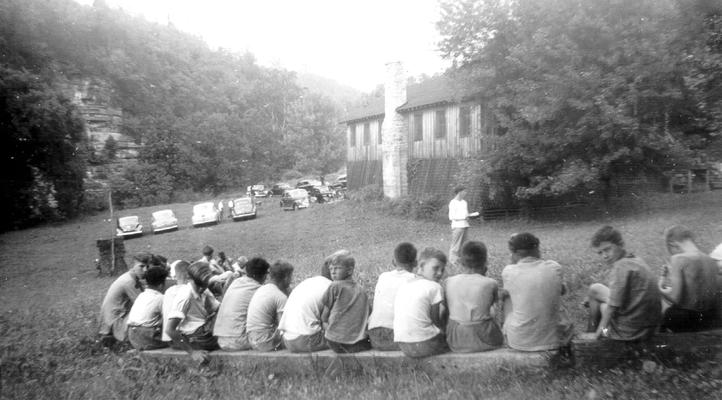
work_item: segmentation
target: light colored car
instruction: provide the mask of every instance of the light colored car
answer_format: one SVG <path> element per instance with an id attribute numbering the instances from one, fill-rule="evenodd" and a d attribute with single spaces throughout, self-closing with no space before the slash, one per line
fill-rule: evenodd
<path id="1" fill-rule="evenodd" d="M 206 202 L 198 204 L 193 207 L 192 223 L 193 227 L 206 224 L 215 224 L 220 223 L 221 217 L 221 213 L 214 202 Z"/>
<path id="2" fill-rule="evenodd" d="M 157 233 L 162 232 L 178 229 L 178 221 L 173 211 L 168 209 L 157 211 L 152 213 L 152 227 L 153 233 Z"/>
<path id="3" fill-rule="evenodd" d="M 238 220 L 246 218 L 255 218 L 257 215 L 257 211 L 254 199 L 248 196 L 244 196 L 233 200 L 231 210 L 231 218 L 234 220 Z"/>
<path id="4" fill-rule="evenodd" d="M 283 210 L 294 210 L 309 207 L 309 196 L 307 191 L 303 189 L 293 189 L 291 190 L 287 190 L 283 195 L 280 202 L 280 205 Z"/>
<path id="5" fill-rule="evenodd" d="M 264 197 L 269 197 L 271 194 L 270 190 L 269 190 L 262 184 L 258 184 L 250 186 L 247 189 L 247 196 Z"/>
<path id="6" fill-rule="evenodd" d="M 118 218 L 116 232 L 117 236 L 122 237 L 129 237 L 142 236 L 143 232 L 139 217 L 137 216 L 128 216 L 124 217 Z"/>

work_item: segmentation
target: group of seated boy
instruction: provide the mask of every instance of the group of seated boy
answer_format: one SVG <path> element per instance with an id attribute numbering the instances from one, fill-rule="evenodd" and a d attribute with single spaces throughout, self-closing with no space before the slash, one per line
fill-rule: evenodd
<path id="1" fill-rule="evenodd" d="M 399 350 L 409 357 L 424 357 L 445 352 L 480 352 L 506 346 L 521 351 L 553 350 L 567 346 L 574 332 L 560 305 L 566 289 L 560 264 L 541 258 L 539 239 L 530 233 L 518 233 L 508 240 L 511 262 L 502 270 L 502 287 L 487 275 L 487 247 L 478 240 L 463 244 L 458 265 L 449 266 L 459 272 L 448 277 L 446 255 L 436 248 L 426 248 L 419 252 L 412 243 L 399 243 L 393 252 L 392 269 L 379 275 L 372 301 L 354 279 L 355 258 L 345 249 L 326 257 L 318 275 L 304 280 L 290 290 L 294 268 L 289 262 L 277 261 L 272 265 L 258 256 L 230 269 L 218 268 L 209 246 L 204 251 L 204 259 L 191 263 L 179 260 L 167 267 L 159 257 L 144 253 L 136 256 L 132 268 L 112 283 L 101 308 L 101 336 L 128 341 L 139 351 L 169 346 L 189 352 L 194 358 L 206 359 L 208 350 L 239 350 L 310 352 L 330 349 L 337 353 L 354 353 L 367 350 Z M 606 225 L 593 235 L 591 246 L 611 268 L 608 285 L 591 284 L 584 305 L 590 309 L 586 338 L 630 341 L 649 338 L 661 328 L 675 331 L 707 328 L 719 314 L 720 269 L 715 261 L 697 248 L 691 231 L 678 225 L 665 231 L 665 240 L 672 259 L 659 280 L 643 260 L 626 251 L 620 232 Z M 164 288 L 171 270 L 177 284 Z"/>

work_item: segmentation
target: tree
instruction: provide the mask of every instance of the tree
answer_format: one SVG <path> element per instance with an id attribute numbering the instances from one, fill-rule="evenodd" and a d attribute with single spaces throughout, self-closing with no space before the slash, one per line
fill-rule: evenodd
<path id="1" fill-rule="evenodd" d="M 602 2 L 587 0 L 538 0 L 520 1 L 488 0 L 463 0 L 442 2 L 442 18 L 437 25 L 443 37 L 440 47 L 445 56 L 453 61 L 455 75 L 477 89 L 483 101 L 490 107 L 506 134 L 498 139 L 501 143 L 486 165 L 486 179 L 514 182 L 516 195 L 520 199 L 568 194 L 583 189 L 589 190 L 608 187 L 609 181 L 625 170 L 658 172 L 691 162 L 692 154 L 686 141 L 690 134 L 701 132 L 709 128 L 688 124 L 689 120 L 710 115 L 693 100 L 699 92 L 685 80 L 685 45 L 696 39 L 682 29 L 678 3 L 672 0 L 613 0 Z"/>
<path id="2" fill-rule="evenodd" d="M 5 209 L 0 218 L 0 226 L 3 230 L 23 226 L 40 221 L 73 216 L 78 212 L 83 192 L 83 179 L 85 172 L 84 135 L 84 125 L 75 108 L 67 98 L 47 84 L 38 76 L 28 72 L 0 66 L 0 129 L 3 133 L 0 145 L 1 158 L 4 164 L 0 174 L 4 188 L 1 195 Z"/>

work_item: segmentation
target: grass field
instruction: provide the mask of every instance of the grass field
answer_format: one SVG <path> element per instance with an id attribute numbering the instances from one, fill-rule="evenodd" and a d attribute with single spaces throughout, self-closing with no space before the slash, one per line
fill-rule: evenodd
<path id="1" fill-rule="evenodd" d="M 679 360 L 652 373 L 641 372 L 638 361 L 626 367 L 600 372 L 593 369 L 554 371 L 529 370 L 517 371 L 502 370 L 490 377 L 473 374 L 430 376 L 417 370 L 377 370 L 332 378 L 320 376 L 317 371 L 300 371 L 292 376 L 276 375 L 270 365 L 252 365 L 236 370 L 215 365 L 200 369 L 183 360 L 167 364 L 141 360 L 135 352 L 109 351 L 95 343 L 99 305 L 113 278 L 98 276 L 93 260 L 98 257 L 95 239 L 109 236 L 114 226 L 98 214 L 63 224 L 1 234 L 0 244 L 0 398 L 226 398 L 230 397 L 359 398 L 665 398 L 722 398 L 722 357 L 713 354 L 712 361 Z M 220 225 L 202 228 L 189 228 L 191 203 L 122 211 L 119 215 L 138 215 L 150 226 L 150 213 L 161 208 L 174 208 L 181 223 L 180 231 L 128 240 L 124 243 L 128 254 L 143 250 L 164 255 L 170 259 L 199 259 L 201 247 L 208 244 L 230 256 L 246 255 L 289 260 L 296 266 L 295 283 L 318 272 L 322 258 L 339 248 L 349 249 L 357 259 L 357 278 L 371 295 L 378 274 L 389 268 L 393 246 L 402 241 L 411 241 L 419 247 L 435 246 L 448 251 L 449 225 L 443 221 L 412 221 L 386 216 L 369 207 L 349 201 L 320 205 L 296 212 L 280 212 L 277 199 L 266 199 L 259 210 L 259 219 L 240 222 L 225 221 Z M 579 330 L 583 325 L 583 311 L 578 305 L 588 284 L 603 277 L 603 268 L 587 244 L 592 233 L 603 224 L 612 224 L 623 231 L 628 247 L 658 271 L 667 257 L 661 236 L 664 227 L 678 222 L 693 227 L 705 252 L 722 240 L 722 193 L 714 192 L 705 194 L 663 196 L 652 204 L 627 204 L 598 215 L 582 210 L 583 218 L 569 212 L 552 219 L 495 221 L 476 224 L 470 229 L 470 238 L 484 241 L 490 249 L 490 276 L 498 278 L 509 257 L 505 242 L 513 232 L 530 231 L 540 237 L 543 256 L 556 260 L 563 265 L 571 293 L 565 297 L 565 306 Z"/>

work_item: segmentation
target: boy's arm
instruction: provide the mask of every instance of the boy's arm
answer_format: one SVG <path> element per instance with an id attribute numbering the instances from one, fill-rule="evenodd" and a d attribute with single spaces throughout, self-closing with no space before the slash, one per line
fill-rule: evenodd
<path id="1" fill-rule="evenodd" d="M 321 314 L 321 322 L 327 323 L 330 315 L 330 311 L 334 303 L 334 299 L 333 286 L 329 286 L 325 293 L 323 297 L 322 303 L 323 307 Z"/>
<path id="2" fill-rule="evenodd" d="M 684 258 L 678 257 L 673 257 L 670 263 L 669 271 L 667 279 L 669 280 L 669 285 L 666 285 L 665 278 L 661 277 L 659 281 L 659 287 L 662 297 L 673 304 L 677 304 L 681 299 L 684 282 L 682 270 Z"/>
<path id="3" fill-rule="evenodd" d="M 443 308 L 442 302 L 431 305 L 430 314 L 431 319 L 433 324 L 443 330 L 445 326 L 444 323 L 442 313 L 444 313 Z"/>
<path id="4" fill-rule="evenodd" d="M 614 306 L 610 306 L 608 305 L 602 305 L 601 310 L 601 318 L 597 329 L 594 334 L 596 339 L 602 336 L 603 333 L 607 328 L 612 317 L 618 308 Z"/>

